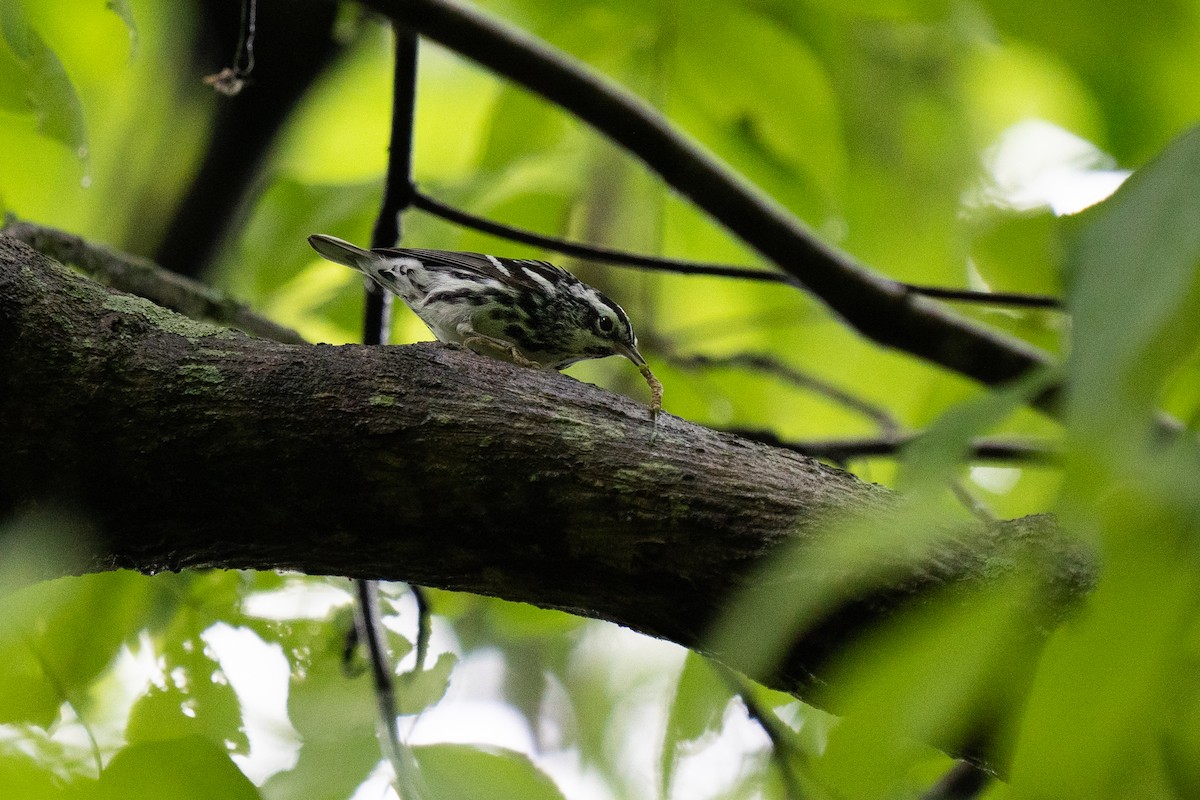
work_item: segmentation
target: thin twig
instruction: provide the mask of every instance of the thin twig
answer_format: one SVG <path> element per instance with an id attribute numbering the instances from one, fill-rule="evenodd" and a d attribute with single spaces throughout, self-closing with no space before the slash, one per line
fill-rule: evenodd
<path id="1" fill-rule="evenodd" d="M 450 0 L 364 0 L 365 4 L 544 97 L 594 127 L 655 171 L 666 183 L 806 287 L 858 332 L 882 345 L 900 349 L 989 385 L 1003 384 L 1054 362 L 1048 353 L 956 314 L 951 310 L 871 270 L 815 237 L 799 220 L 673 126 L 651 106 L 574 59 L 476 9 Z M 1032 401 L 1041 409 L 1057 414 L 1058 393 L 1052 386 Z"/>
<path id="2" fill-rule="evenodd" d="M 299 333 L 257 314 L 247 305 L 214 288 L 169 271 L 146 259 L 112 250 L 57 229 L 18 220 L 9 214 L 0 234 L 20 240 L 52 259 L 74 267 L 110 287 L 139 296 L 191 318 L 234 327 L 257 337 L 284 343 L 300 344 L 306 342 Z"/>
<path id="3" fill-rule="evenodd" d="M 667 355 L 666 359 L 674 365 L 685 369 L 708 368 L 739 368 L 765 373 L 825 397 L 874 421 L 889 438 L 896 438 L 900 433 L 902 427 L 897 419 L 885 409 L 867 401 L 823 379 L 764 355 L 750 354 L 736 354 L 728 356 L 713 356 L 696 354 L 684 356 Z"/>
<path id="4" fill-rule="evenodd" d="M 355 617 L 358 639 L 366 646 L 377 706 L 381 744 L 385 756 L 398 775 L 402 774 L 401 747 L 397 725 L 397 709 L 390 655 L 387 647 L 382 619 L 379 588 L 377 581 L 359 579 L 354 581 L 356 600 Z"/>
<path id="5" fill-rule="evenodd" d="M 919 437 L 919 432 L 891 436 L 795 441 L 784 440 L 771 431 L 727 427 L 725 431 L 752 440 L 800 453 L 815 458 L 841 463 L 858 458 L 893 457 Z M 1028 464 L 1052 464 L 1059 455 L 1059 447 L 1049 442 L 1036 442 L 1002 438 L 981 437 L 973 441 L 969 456 L 972 461 L 995 461 Z"/>
<path id="6" fill-rule="evenodd" d="M 959 502 L 961 502 L 974 517 L 985 524 L 990 524 L 996 521 L 996 516 L 973 494 L 958 480 L 951 480 L 947 483 L 951 491 Z"/>
<path id="7" fill-rule="evenodd" d="M 563 254 L 602 263 L 692 275 L 703 275 L 782 283 L 799 286 L 797 279 L 785 274 L 766 270 L 637 254 L 605 247 L 584 244 L 533 232 L 480 217 L 444 203 L 416 189 L 413 201 L 414 206 L 428 213 L 469 228 L 513 241 L 532 245 Z"/>
<path id="8" fill-rule="evenodd" d="M 205 84 L 212 86 L 215 91 L 226 96 L 238 95 L 244 87 L 255 66 L 254 46 L 257 20 L 257 0 L 242 0 L 240 19 L 239 38 L 233 61 L 233 65 L 203 79 Z"/>
<path id="9" fill-rule="evenodd" d="M 401 24 L 393 26 L 394 44 L 393 99 L 388 165 L 381 207 L 372 232 L 371 247 L 392 247 L 401 238 L 401 214 L 412 202 L 412 150 L 415 113 L 418 49 L 417 36 Z M 406 775 L 406 762 L 399 734 L 393 668 L 380 609 L 380 590 L 376 580 L 355 580 L 358 601 L 356 618 L 360 638 L 367 646 L 374 682 L 384 754 L 401 783 L 413 776 Z M 390 318 L 393 295 L 371 281 L 366 288 L 363 339 L 365 345 L 386 345 L 390 332 Z"/>
<path id="10" fill-rule="evenodd" d="M 909 291 L 931 298 L 970 303 L 1035 308 L 1062 309 L 1065 305 L 1059 297 L 1023 293 L 978 291 L 911 284 L 905 283 L 904 285 Z"/>
<path id="11" fill-rule="evenodd" d="M 786 284 L 798 288 L 803 286 L 794 276 L 774 271 L 732 265 L 647 255 L 582 243 L 538 233 L 485 218 L 450 205 L 423 192 L 414 188 L 413 206 L 435 216 L 484 233 L 582 259 L 619 266 L 689 275 L 701 275 Z M 1018 293 L 985 292 L 901 283 L 908 291 L 929 297 L 971 303 L 1046 308 L 1061 308 L 1062 302 L 1055 297 Z"/>

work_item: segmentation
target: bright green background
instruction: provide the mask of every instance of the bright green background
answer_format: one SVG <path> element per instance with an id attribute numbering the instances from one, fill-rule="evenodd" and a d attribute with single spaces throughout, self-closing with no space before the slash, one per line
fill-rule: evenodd
<path id="1" fill-rule="evenodd" d="M 845 550 L 804 561 L 815 576 L 852 568 L 871 581 L 872 552 L 900 542 L 919 551 L 933 522 L 970 516 L 948 487 L 954 481 L 998 517 L 1056 511 L 1065 530 L 1097 546 L 1105 571 L 1088 605 L 1052 635 L 1016 733 L 1011 781 L 989 788 L 988 798 L 1200 797 L 1200 629 L 1196 624 L 1200 460 L 1191 434 L 1200 415 L 1196 272 L 1200 257 L 1200 134 L 1186 132 L 1199 116 L 1200 7 L 1195 3 L 704 0 L 585 2 L 510 0 L 482 5 L 626 85 L 834 244 L 880 272 L 913 283 L 1066 295 L 1071 319 L 1055 312 L 962 306 L 961 312 L 1066 358 L 1064 425 L 1021 408 L 1021 391 L 997 393 L 861 339 L 812 299 L 783 286 L 649 274 L 560 260 L 629 310 L 672 413 L 709 426 L 763 428 L 793 440 L 875 435 L 876 421 L 784 380 L 736 369 L 682 370 L 676 356 L 764 354 L 886 409 L 900 427 L 938 434 L 903 458 L 850 463 L 859 476 L 903 488 L 907 506 L 887 526 L 846 523 Z M 99 575 L 30 587 L 0 599 L 0 783 L 11 796 L 348 798 L 378 762 L 369 681 L 343 676 L 338 658 L 349 615 L 346 595 L 324 611 L 276 622 L 247 611 L 247 601 L 281 589 L 317 591 L 324 579 L 219 573 L 170 576 Z M 192 21 L 187 4 L 153 0 L 0 0 L 0 209 L 135 252 L 151 253 L 203 150 L 215 99 L 186 68 Z M 545 751 L 575 747 L 592 797 L 784 797 L 786 784 L 762 737 L 736 743 L 746 713 L 722 677 L 698 657 L 595 643 L 615 634 L 562 614 L 434 592 L 435 626 L 461 662 L 489 655 L 499 696 L 533 727 Z M 425 191 L 477 213 L 529 228 L 632 250 L 754 265 L 755 255 L 665 189 L 644 169 L 562 113 L 433 46 L 422 46 L 415 173 Z M 352 43 L 291 120 L 210 280 L 315 341 L 352 342 L 360 331 L 361 285 L 346 269 L 316 259 L 303 237 L 317 231 L 365 241 L 379 200 L 389 113 L 389 34 L 379 23 L 358 21 Z M 932 606 L 848 654 L 829 692 L 850 714 L 839 721 L 771 692 L 754 696 L 793 727 L 786 760 L 805 797 L 917 797 L 950 763 L 912 738 L 964 723 L 1004 680 L 1012 597 L 1031 588 L 1015 581 L 961 608 Z M 255 787 L 229 758 L 249 752 L 244 708 L 202 635 L 220 623 L 259 637 L 290 665 L 289 714 L 299 760 Z M 416 753 L 435 797 L 559 797 L 538 760 L 508 749 L 439 745 Z M 983 433 L 1047 437 L 1067 448 L 1060 466 L 963 465 L 966 439 Z M 39 515 L 4 523 L 15 550 L 0 554 L 0 588 L 22 585 L 22 565 L 87 522 Z M 545 256 L 411 212 L 405 241 L 427 247 Z M 630 365 L 613 360 L 575 366 L 573 376 L 642 398 L 646 389 Z M 1119 179 L 1117 170 L 1140 170 L 1112 200 L 1071 218 L 1064 190 Z M 439 701 L 457 659 L 448 655 L 404 695 L 412 711 Z M 795 623 L 827 606 L 845 587 L 818 580 L 785 601 Z M 735 760 L 723 780 L 698 787 L 674 776 L 719 750 Z M 1150 429 L 1156 407 L 1183 419 L 1190 433 L 1165 446 Z M 120 681 L 139 658 L 151 675 L 149 689 L 131 697 Z M 409 312 L 395 319 L 396 342 L 430 338 Z M 748 640 L 768 642 L 783 629 L 753 616 Z M 412 630 L 411 608 L 396 589 L 397 630 Z M 631 741 L 654 751 L 648 772 L 626 752 Z"/>

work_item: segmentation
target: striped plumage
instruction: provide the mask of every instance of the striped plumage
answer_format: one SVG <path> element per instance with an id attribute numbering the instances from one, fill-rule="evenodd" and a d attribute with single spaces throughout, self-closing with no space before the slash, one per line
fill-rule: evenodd
<path id="1" fill-rule="evenodd" d="M 421 318 L 440 341 L 464 345 L 480 353 L 529 366 L 560 369 L 581 360 L 616 355 L 625 356 L 641 369 L 655 394 L 654 412 L 659 404 L 661 390 L 637 348 L 637 341 L 626 313 L 616 303 L 561 268 L 544 261 L 503 258 L 482 254 L 419 249 L 393 248 L 366 250 L 332 236 L 311 235 L 308 242 L 324 257 L 357 269 L 371 280 L 399 296 Z"/>

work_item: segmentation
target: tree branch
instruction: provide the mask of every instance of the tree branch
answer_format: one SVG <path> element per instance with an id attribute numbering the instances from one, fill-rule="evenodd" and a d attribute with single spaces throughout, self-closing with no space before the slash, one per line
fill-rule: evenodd
<path id="1" fill-rule="evenodd" d="M 595 128 L 642 161 L 664 181 L 810 290 L 860 333 L 885 346 L 898 348 L 989 385 L 1003 384 L 1052 362 L 1047 353 L 957 316 L 946 307 L 860 265 L 852 257 L 821 242 L 802 223 L 676 129 L 648 104 L 557 50 L 473 8 L 444 0 L 363 0 L 370 7 L 548 99 Z M 1053 389 L 1036 400 L 1038 407 L 1053 411 L 1057 401 Z"/>
<path id="2" fill-rule="evenodd" d="M 408 347 L 278 345 L 183 318 L 139 298 L 106 290 L 8 237 L 0 238 L 0 448 L 0 519 L 33 506 L 63 505 L 95 523 L 93 538 L 78 545 L 78 570 L 127 568 L 150 572 L 196 567 L 274 569 L 395 580 L 496 596 L 609 620 L 695 648 L 732 593 L 788 542 L 817 541 L 834 515 L 892 509 L 894 494 L 812 460 L 666 417 L 651 448 L 643 405 L 550 372 L 524 369 L 433 343 Z M 1080 596 L 1092 581 L 1092 564 L 1044 517 L 956 528 L 927 562 L 899 564 L 885 585 L 866 586 L 797 639 L 778 673 L 751 676 L 804 697 L 845 645 L 915 601 L 1007 575 L 1026 556 L 1049 576 L 1048 589 L 1058 601 Z M 1044 613 L 1028 614 L 1028 636 L 1039 639 L 1048 623 Z M 710 653 L 736 664 L 738 653 Z"/>
<path id="3" fill-rule="evenodd" d="M 792 276 L 762 269 L 641 254 L 578 242 L 541 234 L 481 217 L 450 205 L 414 188 L 413 205 L 430 214 L 466 227 L 498 237 L 539 247 L 567 255 L 602 263 L 670 273 L 734 278 L 754 281 L 780 283 L 802 288 L 801 284 Z M 903 283 L 898 284 L 917 294 L 959 302 L 1037 308 L 1061 308 L 1063 302 L 1051 296 L 944 288 Z"/>
<path id="4" fill-rule="evenodd" d="M 790 450 L 811 457 L 843 464 L 856 458 L 895 457 L 907 446 L 920 437 L 920 433 L 894 433 L 871 437 L 794 441 L 786 440 L 769 431 L 738 428 L 732 428 L 727 431 L 743 438 Z M 982 437 L 972 441 L 971 458 L 976 461 L 995 461 L 1032 464 L 1051 464 L 1059 455 L 1057 446 L 1051 443 L 1035 442 L 1008 438 Z"/>
<path id="5" fill-rule="evenodd" d="M 301 344 L 305 341 L 298 332 L 274 322 L 258 314 L 246 304 L 212 287 L 164 269 L 150 260 L 112 250 L 57 229 L 19 220 L 9 214 L 0 233 L 23 242 L 52 259 L 77 268 L 105 285 L 146 298 L 161 306 L 195 319 L 233 327 L 257 337 L 285 343 Z"/>

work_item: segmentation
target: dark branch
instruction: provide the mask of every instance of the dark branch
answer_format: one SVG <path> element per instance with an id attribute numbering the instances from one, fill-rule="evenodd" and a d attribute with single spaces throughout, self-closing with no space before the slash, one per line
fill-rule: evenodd
<path id="1" fill-rule="evenodd" d="M 479 217 L 446 204 L 416 190 L 413 206 L 446 220 L 489 234 L 575 257 L 610 264 L 683 274 L 734 278 L 799 285 L 793 277 L 772 271 L 636 254 L 609 248 L 568 241 L 560 238 L 539 234 Z"/>
<path id="2" fill-rule="evenodd" d="M 732 428 L 727 431 L 747 439 L 786 449 L 811 457 L 843 464 L 858 458 L 895 457 L 906 447 L 920 437 L 919 433 L 874 437 L 797 441 L 787 441 L 768 431 Z M 1059 456 L 1059 448 L 1051 443 L 999 438 L 979 438 L 973 442 L 970 457 L 972 461 L 996 461 L 1025 464 L 1052 464 Z"/>
<path id="3" fill-rule="evenodd" d="M 401 238 L 401 214 L 412 204 L 412 161 L 417 79 L 418 42 L 416 34 L 396 23 L 393 27 L 394 47 L 392 111 L 388 166 L 381 207 L 372 232 L 371 246 L 376 248 L 393 247 Z M 373 675 L 379 716 L 383 754 L 392 764 L 397 776 L 402 776 L 405 767 L 398 727 L 398 718 L 393 676 L 394 670 L 380 611 L 378 581 L 361 578 L 355 581 L 358 614 L 356 618 L 359 637 L 366 643 Z M 390 314 L 394 297 L 374 282 L 369 282 L 364 295 L 364 324 L 362 341 L 364 345 L 386 345 L 390 332 Z M 418 640 L 424 623 L 418 622 Z"/>
<path id="4" fill-rule="evenodd" d="M 442 0 L 365 0 L 366 4 L 553 102 L 585 121 L 644 162 L 668 184 L 802 284 L 862 334 L 883 345 L 903 350 L 990 385 L 1007 383 L 1052 361 L 1046 353 L 958 316 L 936 302 L 921 298 L 902 284 L 878 275 L 814 237 L 798 219 L 758 192 L 725 165 L 675 129 L 649 105 L 564 54 L 471 8 Z M 1057 394 L 1050 390 L 1036 401 L 1040 408 L 1053 410 Z"/>
<path id="5" fill-rule="evenodd" d="M 734 278 L 753 281 L 781 283 L 803 288 L 794 276 L 761 269 L 640 254 L 577 242 L 538 233 L 484 218 L 447 204 L 414 188 L 413 205 L 435 216 L 490 235 L 543 248 L 558 253 L 601 263 L 679 274 Z M 909 291 L 930 297 L 982 304 L 1053 308 L 1061 307 L 1061 301 L 1052 297 L 1015 293 L 980 292 L 970 290 L 920 286 L 902 283 Z"/>
<path id="6" fill-rule="evenodd" d="M 967 303 L 1011 306 L 1018 307 L 1056 309 L 1063 309 L 1063 301 L 1057 297 L 1021 293 L 1001 292 L 986 292 L 909 284 L 904 284 L 910 291 L 927 297 Z"/>

